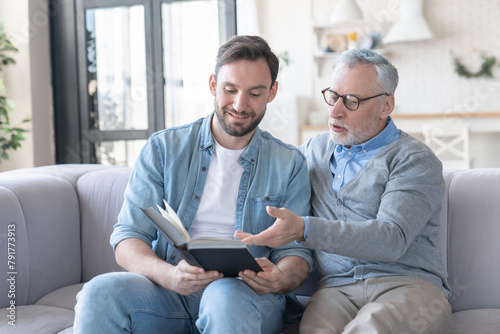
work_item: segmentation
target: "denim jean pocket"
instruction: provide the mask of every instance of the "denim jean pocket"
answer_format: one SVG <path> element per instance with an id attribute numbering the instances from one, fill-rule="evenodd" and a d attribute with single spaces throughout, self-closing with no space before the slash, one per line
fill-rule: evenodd
<path id="1" fill-rule="evenodd" d="M 266 229 L 274 223 L 275 219 L 274 217 L 269 216 L 266 210 L 266 206 L 278 207 L 278 209 L 281 205 L 283 196 L 279 195 L 273 196 L 263 196 L 250 199 L 251 209 L 252 234 L 260 233 L 260 232 Z"/>

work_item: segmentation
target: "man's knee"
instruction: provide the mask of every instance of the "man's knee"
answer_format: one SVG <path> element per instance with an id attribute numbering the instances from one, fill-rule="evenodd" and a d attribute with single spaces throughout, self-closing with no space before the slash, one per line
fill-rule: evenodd
<path id="1" fill-rule="evenodd" d="M 205 289 L 204 294 L 218 294 L 222 293 L 227 294 L 240 294 L 242 290 L 246 292 L 253 292 L 245 283 L 240 280 L 232 278 L 223 278 L 213 282 Z"/>
<path id="2" fill-rule="evenodd" d="M 122 299 L 131 293 L 132 288 L 136 282 L 141 281 L 146 278 L 139 275 L 126 272 L 116 272 L 99 275 L 93 278 L 92 280 L 85 284 L 82 290 L 77 296 L 77 307 L 81 307 L 90 308 L 97 312 L 108 309 L 112 305 L 116 306 L 118 300 Z"/>
<path id="3" fill-rule="evenodd" d="M 244 283 L 242 281 L 231 278 L 223 278 L 212 283 L 204 290 L 200 306 L 214 304 L 216 301 L 217 307 L 217 313 L 222 312 L 229 311 L 234 307 L 236 303 L 252 303 L 252 298 L 258 295 Z M 213 308 L 207 308 L 210 310 Z"/>
<path id="4" fill-rule="evenodd" d="M 252 333 L 260 332 L 265 333 L 271 333 L 276 332 L 281 328 L 282 318 L 285 307 L 285 296 L 273 294 L 260 295 L 251 289 L 247 284 L 240 280 L 229 278 L 225 278 L 211 283 L 204 291 L 201 301 L 199 318 L 197 322 L 198 329 L 202 332 L 205 330 L 216 329 L 221 332 Z"/>

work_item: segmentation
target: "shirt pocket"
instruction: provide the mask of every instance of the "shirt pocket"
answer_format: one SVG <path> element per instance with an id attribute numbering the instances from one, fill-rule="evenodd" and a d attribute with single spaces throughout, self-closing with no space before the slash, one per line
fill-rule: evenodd
<path id="1" fill-rule="evenodd" d="M 255 234 L 259 233 L 271 226 L 274 222 L 275 218 L 270 216 L 267 212 L 266 209 L 267 206 L 277 207 L 281 207 L 282 200 L 283 196 L 277 195 L 273 196 L 266 196 L 253 198 L 250 200 L 251 208 L 251 218 L 251 233 Z"/>

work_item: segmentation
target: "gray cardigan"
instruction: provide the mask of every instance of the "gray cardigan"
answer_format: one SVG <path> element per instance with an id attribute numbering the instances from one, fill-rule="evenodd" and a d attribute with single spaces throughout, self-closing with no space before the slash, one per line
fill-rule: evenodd
<path id="1" fill-rule="evenodd" d="M 438 220 L 445 186 L 442 174 L 442 165 L 430 149 L 418 140 L 402 131 L 400 138 L 386 147 L 368 162 L 355 176 L 336 193 L 332 189 L 333 177 L 329 167 L 329 160 L 334 151 L 335 144 L 331 141 L 328 133 L 315 136 L 300 148 L 307 158 L 313 194 L 311 200 L 313 217 L 309 217 L 309 231 L 304 246 L 315 250 L 322 279 L 319 288 L 337 286 L 352 283 L 374 276 L 393 275 L 405 275 L 424 279 L 440 287 L 448 298 L 451 294 L 446 273 L 439 250 L 435 244 L 439 226 Z"/>

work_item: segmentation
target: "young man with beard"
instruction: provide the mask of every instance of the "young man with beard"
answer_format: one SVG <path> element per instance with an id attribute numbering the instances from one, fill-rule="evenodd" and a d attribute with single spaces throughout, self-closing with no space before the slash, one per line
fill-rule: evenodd
<path id="1" fill-rule="evenodd" d="M 275 247 L 293 241 L 315 250 L 322 278 L 318 290 L 310 299 L 301 323 L 301 333 L 450 333 L 451 309 L 447 299 L 451 294 L 440 251 L 436 246 L 442 198 L 445 187 L 442 174 L 442 165 L 429 148 L 416 139 L 397 129 L 390 115 L 394 108 L 394 94 L 398 81 L 398 71 L 383 57 L 372 51 L 356 49 L 348 51 L 339 56 L 330 87 L 321 91 L 329 108 L 329 134 L 316 135 L 301 148 L 307 159 L 311 180 L 312 191 L 311 204 L 314 217 L 301 217 L 284 208 L 268 208 L 268 212 L 278 220 L 270 229 L 253 236 L 245 232 L 237 232 L 235 236 L 247 243 Z"/>
<path id="2" fill-rule="evenodd" d="M 266 214 L 266 205 L 284 207 L 302 216 L 309 212 L 310 189 L 305 157 L 294 148 L 281 142 L 257 127 L 265 113 L 267 104 L 273 100 L 277 92 L 278 60 L 262 38 L 250 36 L 236 36 L 219 48 L 214 75 L 210 75 L 209 88 L 215 98 L 215 112 L 191 124 L 164 130 L 153 135 L 143 149 L 135 164 L 125 195 L 125 199 L 111 238 L 117 261 L 128 272 L 104 274 L 91 280 L 78 296 L 74 333 L 120 333 L 124 332 L 157 333 L 276 333 L 280 331 L 287 302 L 294 300 L 293 294 L 287 294 L 302 283 L 312 267 L 312 251 L 292 243 L 273 249 L 261 246 L 249 248 L 264 271 L 258 273 L 248 270 L 239 273 L 239 279 L 223 277 L 221 273 L 189 265 L 160 237 L 140 208 L 161 205 L 164 199 L 174 208 L 192 237 L 221 237 L 232 238 L 235 230 L 257 233 L 272 225 L 275 219 Z"/>

